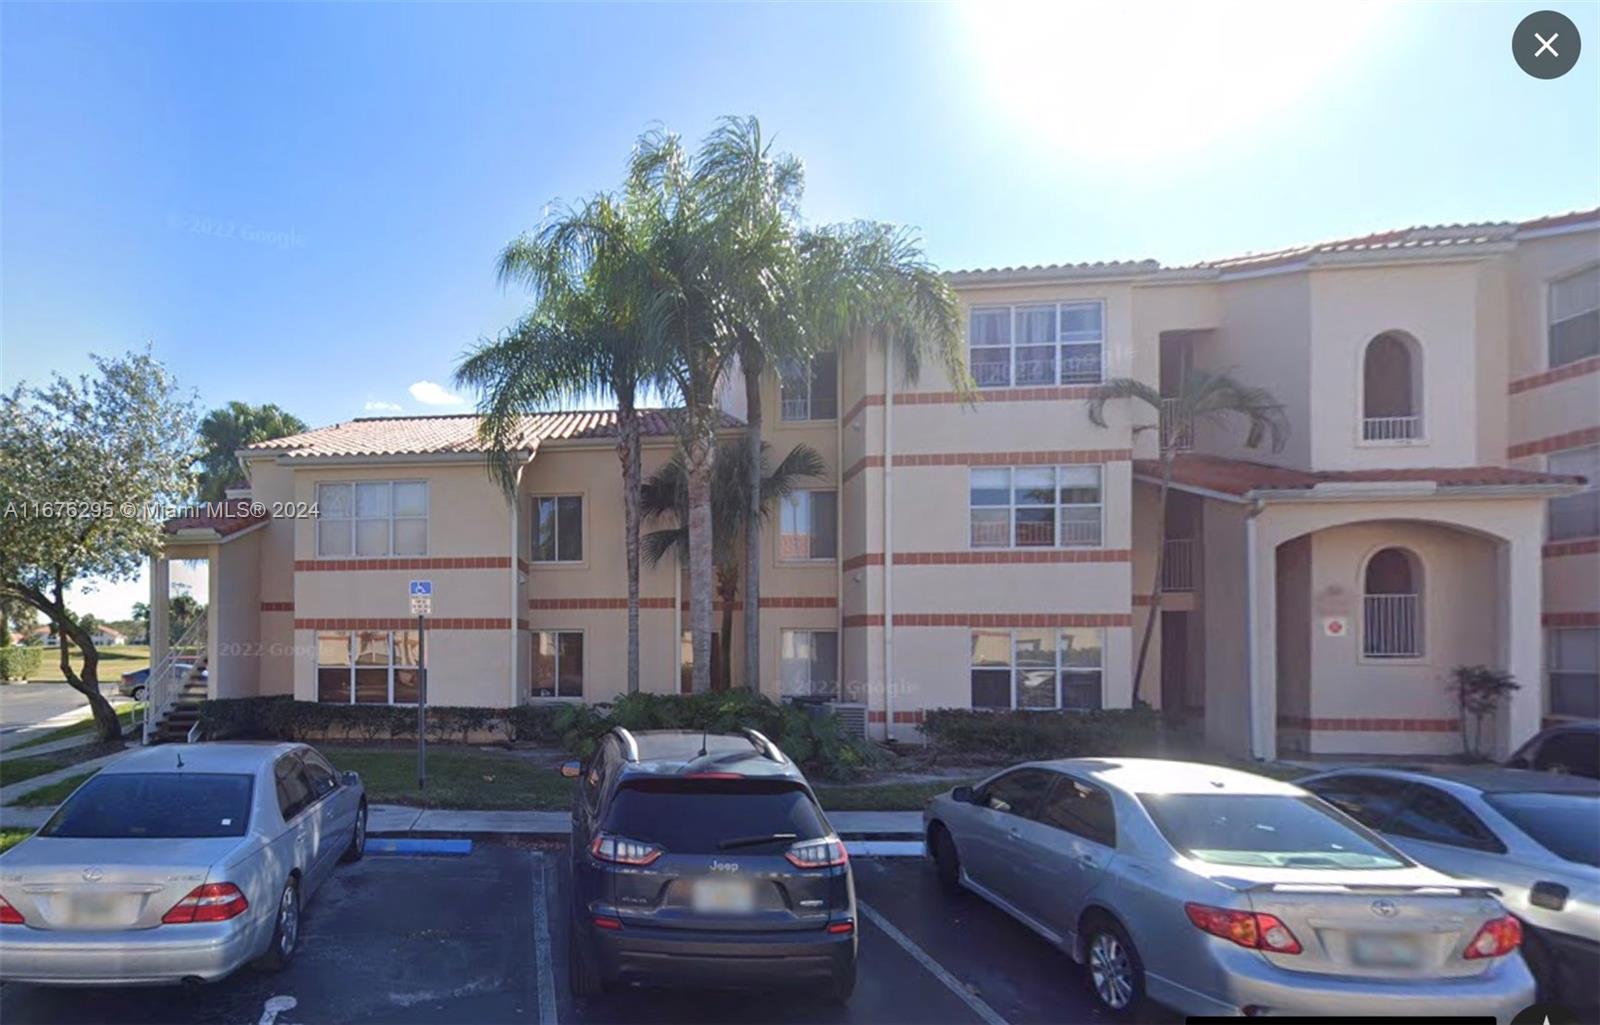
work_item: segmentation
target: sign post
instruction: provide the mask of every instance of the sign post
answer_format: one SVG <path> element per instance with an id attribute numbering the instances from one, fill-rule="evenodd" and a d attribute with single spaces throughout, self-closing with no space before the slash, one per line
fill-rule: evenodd
<path id="1" fill-rule="evenodd" d="M 431 614 L 431 580 L 414 580 L 409 583 L 411 613 L 417 617 L 418 649 L 418 690 L 417 701 L 418 781 L 419 791 L 426 788 L 426 748 L 427 668 L 425 640 L 426 617 Z"/>

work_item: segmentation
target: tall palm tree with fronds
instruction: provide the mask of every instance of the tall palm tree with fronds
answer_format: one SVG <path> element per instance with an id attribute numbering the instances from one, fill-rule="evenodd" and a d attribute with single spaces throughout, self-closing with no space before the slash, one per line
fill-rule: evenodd
<path id="1" fill-rule="evenodd" d="M 717 597 L 722 601 L 721 678 L 716 685 L 720 690 L 731 687 L 731 652 L 734 605 L 739 596 L 739 564 L 759 560 L 759 547 L 748 547 L 745 520 L 752 514 L 744 499 L 751 489 L 747 463 L 742 457 L 743 441 L 730 438 L 719 443 L 720 451 L 715 462 L 711 497 Z M 681 558 L 690 542 L 685 524 L 688 520 L 688 467 L 682 450 L 647 478 L 642 489 L 642 506 L 647 519 L 671 517 L 675 525 L 652 531 L 644 536 L 644 554 L 652 567 L 671 553 Z M 763 444 L 759 476 L 755 478 L 761 501 L 754 513 L 758 521 L 768 518 L 773 504 L 793 492 L 803 478 L 818 478 L 826 473 L 826 463 L 814 449 L 803 444 L 795 446 L 777 466 L 769 469 L 767 462 L 770 446 Z M 744 616 L 748 622 L 760 597 L 746 591 Z M 759 675 L 747 673 L 742 683 L 753 690 L 759 690 Z"/>
<path id="2" fill-rule="evenodd" d="M 759 551 L 762 495 L 758 485 L 764 424 L 763 377 L 769 369 L 800 361 L 862 336 L 897 353 L 908 380 L 916 380 L 925 353 L 938 353 L 957 388 L 968 388 L 958 304 L 947 282 L 925 259 L 914 234 L 880 223 L 862 222 L 809 229 L 798 216 L 804 169 L 793 155 L 774 153 L 756 118 L 727 117 L 709 134 L 695 157 L 693 175 L 716 220 L 720 242 L 731 255 L 722 287 L 724 316 L 744 379 L 747 430 L 743 455 L 747 488 L 744 543 L 747 551 Z M 760 664 L 760 559 L 745 559 L 744 677 L 757 682 Z"/>
<path id="3" fill-rule="evenodd" d="M 645 325 L 653 300 L 647 223 L 614 198 L 603 194 L 550 220 L 540 231 L 516 239 L 503 250 L 497 267 L 501 283 L 521 282 L 535 295 L 534 310 L 494 341 L 482 343 L 463 357 L 454 376 L 457 383 L 478 390 L 483 421 L 479 433 L 488 443 L 490 469 L 514 501 L 518 469 L 511 453 L 526 446 L 524 418 L 558 401 L 613 398 L 618 408 L 618 453 L 622 471 L 627 592 L 627 692 L 640 690 L 640 522 L 641 448 L 638 403 L 642 390 L 661 377 L 666 357 L 657 334 Z"/>
<path id="4" fill-rule="evenodd" d="M 1157 388 L 1137 379 L 1116 377 L 1097 386 L 1086 411 L 1094 426 L 1106 428 L 1105 410 L 1108 403 L 1126 399 L 1143 405 L 1148 419 L 1141 420 L 1135 413 L 1134 435 L 1154 430 L 1158 439 L 1160 469 L 1156 555 L 1149 610 L 1136 661 L 1133 684 L 1134 705 L 1141 701 L 1141 682 L 1156 623 L 1160 617 L 1163 592 L 1167 507 L 1174 464 L 1184 438 L 1191 436 L 1196 423 L 1222 424 L 1238 417 L 1246 422 L 1245 446 L 1256 449 L 1267 443 L 1274 452 L 1281 451 L 1290 431 L 1283 407 L 1268 390 L 1243 384 L 1230 371 L 1214 372 L 1195 369 L 1188 374 L 1177 397 L 1164 398 Z"/>

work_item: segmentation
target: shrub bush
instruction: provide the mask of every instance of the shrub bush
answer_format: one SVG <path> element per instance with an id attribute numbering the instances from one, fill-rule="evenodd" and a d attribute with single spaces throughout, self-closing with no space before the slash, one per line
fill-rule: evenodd
<path id="1" fill-rule="evenodd" d="M 415 707 L 383 705 L 354 705 L 296 701 L 288 695 L 238 699 L 221 699 L 202 702 L 200 709 L 201 730 L 206 739 L 357 740 L 368 742 L 416 738 L 416 712 Z M 469 741 L 473 735 L 496 733 L 500 739 L 510 739 L 507 710 L 476 707 L 431 706 L 428 710 L 428 736 L 434 740 Z"/>
<path id="2" fill-rule="evenodd" d="M 39 670 L 42 663 L 43 650 L 39 648 L 10 645 L 0 648 L 0 680 L 28 680 Z"/>
<path id="3" fill-rule="evenodd" d="M 919 728 L 938 752 L 980 764 L 1101 755 L 1160 756 L 1163 746 L 1161 713 L 1148 708 L 1088 712 L 1010 711 L 989 711 L 966 709 L 929 710 Z"/>

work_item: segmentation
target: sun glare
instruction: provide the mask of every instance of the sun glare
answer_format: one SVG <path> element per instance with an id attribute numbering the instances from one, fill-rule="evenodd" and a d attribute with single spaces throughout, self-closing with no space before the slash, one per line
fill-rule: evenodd
<path id="1" fill-rule="evenodd" d="M 1397 12 L 1386 4 L 1279 3 L 1151 3 L 1127 5 L 1017 2 L 968 3 L 959 7 L 957 49 L 968 53 L 986 101 L 1011 119 L 1016 130 L 1049 155 L 1087 157 L 1097 162 L 1123 164 L 1198 153 L 1253 130 L 1331 85 L 1336 76 L 1356 73 Z"/>

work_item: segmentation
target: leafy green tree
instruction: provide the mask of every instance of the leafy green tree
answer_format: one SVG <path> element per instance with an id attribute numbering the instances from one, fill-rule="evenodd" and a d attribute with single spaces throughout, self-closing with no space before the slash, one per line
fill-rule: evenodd
<path id="1" fill-rule="evenodd" d="M 461 359 L 454 380 L 480 392 L 481 434 L 489 443 L 492 472 L 514 497 L 519 464 L 513 453 L 526 449 L 525 417 L 560 401 L 614 398 L 618 413 L 618 453 L 623 479 L 624 539 L 627 568 L 628 693 L 639 691 L 640 522 L 641 448 L 638 403 L 645 388 L 661 378 L 664 355 L 656 334 L 645 329 L 644 316 L 652 297 L 642 224 L 614 197 L 601 194 L 580 207 L 569 208 L 537 232 L 514 240 L 500 255 L 499 272 L 502 282 L 517 281 L 527 286 L 535 299 L 534 309 L 496 340 L 481 343 Z"/>
<path id="2" fill-rule="evenodd" d="M 1274 452 L 1281 451 L 1288 437 L 1289 427 L 1283 406 L 1266 389 L 1245 385 L 1230 373 L 1196 370 L 1187 375 L 1176 397 L 1163 397 L 1157 388 L 1134 378 L 1115 378 L 1097 386 L 1086 410 L 1093 425 L 1106 428 L 1105 409 L 1109 403 L 1125 399 L 1141 405 L 1147 418 L 1141 421 L 1135 413 L 1134 434 L 1155 431 L 1158 441 L 1160 472 L 1157 515 L 1158 527 L 1152 596 L 1135 666 L 1132 695 L 1136 705 L 1142 701 L 1141 686 L 1147 655 L 1162 606 L 1167 510 L 1174 463 L 1197 423 L 1221 424 L 1237 417 L 1246 421 L 1245 446 L 1254 449 L 1268 443 Z"/>
<path id="3" fill-rule="evenodd" d="M 734 604 L 738 600 L 740 564 L 759 559 L 759 547 L 749 549 L 745 521 L 750 514 L 745 498 L 749 492 L 748 465 L 742 457 L 742 440 L 728 439 L 719 443 L 721 449 L 713 465 L 712 515 L 717 597 L 722 601 L 721 657 L 722 679 L 716 682 L 719 690 L 731 688 L 731 652 Z M 642 489 L 642 509 L 648 519 L 672 517 L 676 525 L 653 531 L 644 537 L 644 554 L 653 567 L 670 553 L 682 559 L 690 544 L 686 525 L 689 514 L 687 462 L 681 450 L 646 479 Z M 814 449 L 804 444 L 795 446 L 774 469 L 768 466 L 769 445 L 763 445 L 758 492 L 762 498 L 755 515 L 761 520 L 768 518 L 774 503 L 793 492 L 803 478 L 819 478 L 827 472 L 826 463 Z M 742 683 L 751 690 L 759 690 L 759 675 L 747 672 Z M 752 615 L 752 606 L 757 599 L 746 593 L 744 614 L 747 621 Z M 759 546 L 759 529 L 755 534 Z"/>
<path id="4" fill-rule="evenodd" d="M 136 576 L 145 558 L 160 546 L 160 521 L 141 512 L 153 506 L 176 504 L 191 492 L 196 413 L 192 397 L 181 392 L 171 374 L 148 351 L 111 358 L 92 357 L 96 372 L 75 381 L 58 375 L 42 388 L 20 385 L 0 398 L 0 599 L 20 600 L 49 619 L 57 634 L 62 677 L 88 700 L 101 740 L 119 741 L 121 729 L 113 709 L 99 691 L 98 652 L 88 630 L 66 605 L 66 591 L 76 581 L 92 578 L 122 580 Z M 69 654 L 73 646 L 81 652 L 82 668 L 74 671 Z"/>
<path id="5" fill-rule="evenodd" d="M 206 614 L 206 606 L 188 593 L 181 592 L 171 596 L 169 600 L 169 636 L 173 639 L 181 638 L 198 619 Z"/>
<path id="6" fill-rule="evenodd" d="M 249 445 L 302 432 L 308 429 L 304 422 L 271 403 L 255 406 L 239 401 L 231 401 L 224 407 L 211 410 L 200 423 L 201 448 L 198 481 L 200 500 L 210 502 L 223 500 L 227 488 L 244 486 L 247 482 L 234 454 Z"/>

